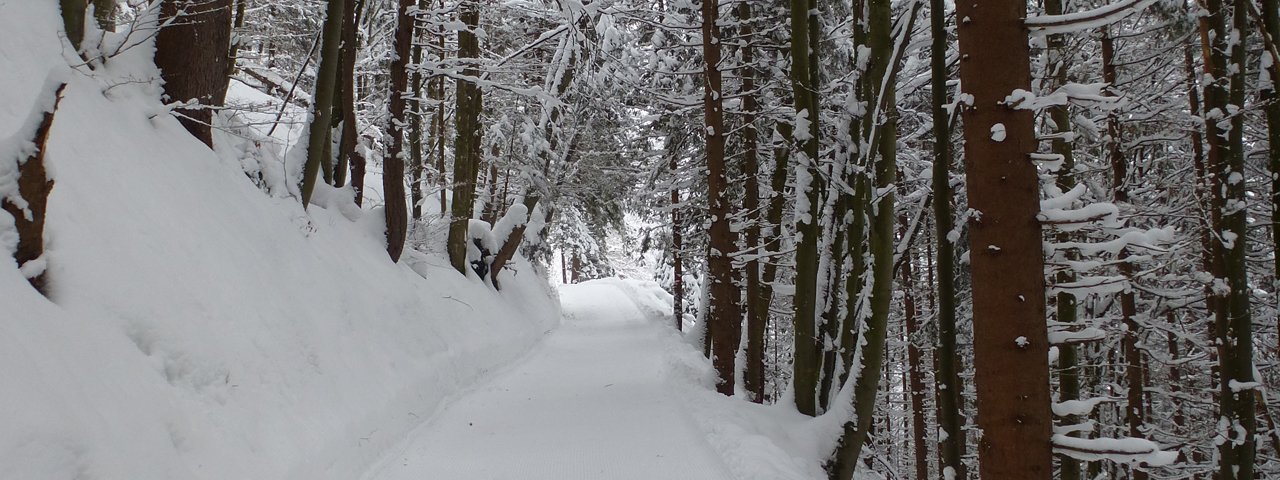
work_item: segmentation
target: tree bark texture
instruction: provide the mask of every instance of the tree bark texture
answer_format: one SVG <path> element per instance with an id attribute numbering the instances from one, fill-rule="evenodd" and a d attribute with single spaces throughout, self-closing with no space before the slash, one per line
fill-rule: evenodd
<path id="1" fill-rule="evenodd" d="M 331 164 L 331 160 L 326 158 L 331 137 L 331 126 L 339 60 L 339 52 L 344 14 L 344 0 L 329 0 L 322 34 L 321 57 L 318 70 L 312 110 L 312 118 L 309 127 L 306 161 L 304 168 L 301 189 L 302 202 L 304 209 L 308 206 L 316 184 L 318 174 L 323 166 Z"/>
<path id="2" fill-rule="evenodd" d="M 470 241 L 468 231 L 469 222 L 473 215 L 477 172 L 481 159 L 481 140 L 482 130 L 479 120 L 482 107 L 482 92 L 478 84 L 461 78 L 457 81 L 456 134 L 452 209 L 447 249 L 452 266 L 464 275 L 468 267 L 467 248 Z M 477 61 L 480 53 L 479 44 L 475 31 L 479 23 L 479 7 L 475 0 L 464 0 L 461 5 L 459 17 L 467 28 L 458 32 L 458 58 L 465 65 L 462 72 L 464 76 L 474 78 L 480 76 Z M 575 256 L 575 264 L 581 261 Z"/>
<path id="3" fill-rule="evenodd" d="M 194 101 L 195 105 L 176 109 L 179 120 L 190 133 L 208 146 L 212 147 L 212 133 L 211 126 L 214 109 L 223 105 L 229 81 L 228 73 L 230 65 L 229 53 L 232 25 L 231 0 L 162 0 L 160 12 L 160 24 L 173 21 L 156 34 L 155 62 L 164 81 L 164 93 L 172 103 Z"/>
<path id="4" fill-rule="evenodd" d="M 975 380 L 977 394 L 978 426 L 983 433 L 978 449 L 981 478 L 988 479 L 1052 479 L 1052 418 L 1050 410 L 1042 232 L 1038 220 L 1040 192 L 1036 169 L 1028 155 L 1038 150 L 1030 111 L 1007 108 L 1003 100 L 1016 89 L 1030 91 L 1029 38 L 1021 20 L 1026 17 L 1026 3 L 1018 0 L 992 0 L 979 5 L 964 1 L 957 4 L 961 83 L 974 102 L 963 110 L 966 174 L 970 207 L 974 210 L 969 220 L 972 278 Z"/>
<path id="5" fill-rule="evenodd" d="M 708 323 L 712 325 L 713 365 L 719 375 L 717 390 L 724 395 L 733 395 L 735 383 L 735 361 L 740 342 L 742 319 L 740 310 L 741 294 L 736 284 L 732 255 L 737 249 L 737 234 L 730 227 L 731 208 L 727 192 L 728 188 L 722 94 L 722 76 L 719 65 L 721 58 L 720 30 L 717 24 L 719 13 L 718 1 L 702 0 L 702 47 L 705 66 L 704 75 L 704 136 L 707 159 L 708 202 L 710 221 L 708 263 L 710 298 Z"/>
<path id="6" fill-rule="evenodd" d="M 948 43 L 944 0 L 930 0 L 931 44 L 931 88 L 933 143 L 932 185 L 936 249 L 937 289 L 936 317 L 937 321 L 937 349 L 934 354 L 938 368 L 936 375 L 939 429 L 945 433 L 945 437 L 940 443 L 940 468 L 944 471 L 950 467 L 955 480 L 967 480 L 967 470 L 962 460 L 966 447 L 966 436 L 962 429 L 965 421 L 961 395 L 963 389 L 958 372 L 959 354 L 956 343 L 956 303 L 954 261 L 954 246 L 949 236 L 954 223 L 952 207 L 953 196 L 950 180 L 952 156 L 951 131 L 946 105 L 948 105 L 946 52 Z"/>
<path id="7" fill-rule="evenodd" d="M 13 218 L 18 238 L 16 249 L 13 254 L 18 267 L 25 270 L 35 267 L 35 271 L 29 272 L 27 280 L 38 292 L 47 295 L 44 266 L 27 264 L 39 260 L 44 254 L 44 229 L 48 199 L 55 182 L 49 178 L 45 163 L 46 144 L 65 85 L 60 83 L 56 87 L 42 94 L 50 98 L 40 98 L 33 115 L 39 115 L 39 123 L 28 123 L 36 129 L 30 132 L 19 132 L 19 138 L 29 139 L 34 149 L 18 151 L 26 158 L 0 158 L 1 162 L 11 162 L 11 166 L 0 170 L 16 169 L 17 197 L 0 197 L 0 207 Z"/>
<path id="8" fill-rule="evenodd" d="M 815 322 L 817 297 L 818 253 L 818 215 L 819 195 L 817 98 L 811 70 L 817 66 L 811 64 L 810 31 L 812 0 L 790 0 L 791 50 L 792 64 L 791 78 L 797 123 L 792 135 L 797 146 L 797 189 L 795 193 L 798 203 L 808 208 L 797 207 L 795 218 L 796 250 L 795 291 L 793 301 L 794 319 L 794 364 L 792 377 L 796 406 L 801 413 L 812 416 L 817 414 L 816 391 L 820 365 Z M 803 123 L 799 119 L 802 115 L 807 117 Z"/>
<path id="9" fill-rule="evenodd" d="M 395 55 L 391 63 L 390 74 L 391 91 L 389 104 L 390 114 L 387 133 L 390 143 L 383 161 L 383 182 L 387 244 L 387 250 L 393 262 L 397 262 L 402 255 L 407 232 L 408 214 L 406 206 L 404 149 L 406 118 L 406 96 L 410 95 L 408 69 L 416 18 L 411 12 L 415 5 L 415 0 L 399 0 L 398 20 L 394 38 Z"/>

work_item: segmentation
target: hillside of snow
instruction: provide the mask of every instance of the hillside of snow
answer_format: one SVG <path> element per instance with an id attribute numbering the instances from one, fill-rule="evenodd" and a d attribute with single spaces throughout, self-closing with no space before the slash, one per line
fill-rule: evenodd
<path id="1" fill-rule="evenodd" d="M 45 157 L 56 183 L 47 211 L 49 299 L 31 289 L 12 261 L 12 219 L 0 213 L 0 430 L 0 479 L 351 479 L 370 466 L 386 448 L 478 378 L 519 358 L 559 321 L 559 304 L 545 282 L 520 262 L 499 293 L 477 279 L 458 275 L 444 258 L 413 252 L 394 265 L 385 253 L 381 210 L 361 210 L 331 189 L 330 199 L 306 211 L 289 195 L 266 194 L 245 175 L 240 159 L 215 154 L 188 134 L 162 105 L 146 39 L 110 35 L 102 48 L 134 44 L 95 69 L 77 65 L 74 54 L 64 51 L 56 2 L 0 1 L 0 112 L 0 138 L 18 130 L 51 76 L 69 82 L 54 122 Z"/>

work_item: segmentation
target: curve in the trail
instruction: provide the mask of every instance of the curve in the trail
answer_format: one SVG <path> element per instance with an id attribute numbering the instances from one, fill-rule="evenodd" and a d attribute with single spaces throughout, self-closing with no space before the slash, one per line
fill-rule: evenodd
<path id="1" fill-rule="evenodd" d="M 476 387 L 431 418 L 365 476 L 365 480 L 407 480 L 440 479 L 491 480 L 589 479 L 598 480 L 717 480 L 730 478 L 723 463 L 670 394 L 664 380 L 663 344 L 672 338 L 615 284 L 596 282 L 562 287 L 561 296 L 565 318 L 561 327 L 549 334 L 545 342 L 519 364 Z"/>

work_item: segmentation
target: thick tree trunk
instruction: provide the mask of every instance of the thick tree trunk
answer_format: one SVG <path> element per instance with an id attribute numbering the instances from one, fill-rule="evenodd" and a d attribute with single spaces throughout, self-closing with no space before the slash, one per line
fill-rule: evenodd
<path id="1" fill-rule="evenodd" d="M 68 40 L 77 51 L 80 49 L 84 34 L 85 12 L 87 7 L 86 0 L 60 0 L 60 8 L 64 26 L 64 30 Z"/>
<path id="2" fill-rule="evenodd" d="M 1038 221 L 1040 190 L 1036 170 L 1028 156 L 1037 150 L 1031 111 L 1008 109 L 1003 100 L 1016 89 L 1030 91 L 1029 38 L 1021 20 L 1026 17 L 1026 2 L 1014 0 L 994 0 L 979 6 L 964 1 L 957 4 L 956 18 L 966 19 L 958 24 L 961 81 L 974 102 L 963 111 L 966 173 L 970 206 L 976 213 L 969 218 L 972 278 L 975 379 L 977 393 L 978 425 L 983 434 L 978 450 L 981 478 L 1031 480 L 1052 478 L 1051 418 L 1048 373 L 1048 344 L 1046 323 L 1042 233 Z"/>
<path id="3" fill-rule="evenodd" d="M 159 20 L 163 23 L 182 15 L 156 34 L 155 64 L 160 68 L 166 97 L 173 102 L 194 101 L 197 105 L 176 109 L 181 123 L 193 136 L 212 148 L 212 135 L 211 126 L 214 109 L 223 105 L 228 84 L 229 57 L 232 23 L 231 0 L 162 0 Z M 325 91 L 332 97 L 332 89 Z"/>
<path id="4" fill-rule="evenodd" d="M 720 31 L 718 26 L 719 6 L 715 0 L 702 0 L 702 47 L 705 66 L 704 75 L 704 135 L 707 160 L 707 192 L 710 220 L 708 257 L 707 261 L 710 280 L 710 296 L 708 324 L 712 325 L 713 345 L 713 364 L 720 377 L 716 389 L 723 394 L 733 396 L 735 384 L 735 360 L 740 341 L 742 319 L 740 309 L 741 293 L 734 281 L 735 276 L 732 255 L 737 249 L 737 234 L 730 227 L 731 208 L 727 193 L 728 187 L 723 113 L 722 76 L 719 67 L 721 56 Z"/>
<path id="5" fill-rule="evenodd" d="M 20 150 L 18 154 L 26 154 L 25 158 L 0 158 L 0 162 L 8 163 L 0 172 L 12 169 L 16 175 L 16 196 L 0 196 L 0 208 L 9 214 L 13 219 L 17 235 L 17 244 L 13 256 L 29 283 L 39 292 L 47 295 L 45 280 L 44 251 L 44 229 L 48 199 L 55 182 L 49 178 L 44 157 L 48 136 L 66 84 L 59 84 L 43 93 L 26 126 L 35 131 L 20 131 L 15 138 L 27 139 L 34 148 Z M 34 121 L 38 115 L 39 121 Z"/>
<path id="6" fill-rule="evenodd" d="M 482 107 L 482 92 L 479 86 L 472 81 L 459 79 L 457 83 L 456 131 L 452 211 L 447 248 L 452 266 L 461 273 L 465 274 L 468 267 L 467 250 L 470 241 L 468 231 L 469 222 L 473 215 L 477 172 L 481 158 L 481 140 L 482 130 L 479 120 Z M 479 76 L 478 62 L 479 44 L 475 31 L 479 24 L 479 7 L 475 0 L 466 0 L 461 4 L 459 17 L 467 28 L 458 32 L 458 58 L 464 65 L 462 75 L 474 78 Z M 575 256 L 575 264 L 581 261 Z"/>
<path id="7" fill-rule="evenodd" d="M 323 26 L 321 54 L 312 106 L 312 118 L 309 127 L 306 161 L 303 172 L 301 190 L 303 208 L 308 207 L 321 167 L 331 164 L 331 159 L 326 158 L 329 144 L 338 68 L 340 61 L 340 43 L 344 21 L 345 0 L 328 0 L 325 22 Z"/>
<path id="8" fill-rule="evenodd" d="M 114 32 L 115 28 L 115 24 L 114 17 L 117 0 L 92 0 L 95 19 L 100 29 L 107 32 Z M 243 11 L 243 3 L 248 0 L 241 0 L 241 5 L 238 11 Z"/>
<path id="9" fill-rule="evenodd" d="M 404 128 L 406 124 L 406 96 L 410 94 L 408 82 L 409 76 L 407 71 L 416 20 L 411 12 L 415 5 L 415 0 L 400 0 L 397 12 L 397 26 L 394 37 L 394 56 L 390 68 L 389 119 L 387 129 L 389 144 L 383 163 L 383 188 L 384 192 L 387 250 L 393 262 L 397 262 L 402 255 L 407 231 L 408 216 L 405 191 Z"/>

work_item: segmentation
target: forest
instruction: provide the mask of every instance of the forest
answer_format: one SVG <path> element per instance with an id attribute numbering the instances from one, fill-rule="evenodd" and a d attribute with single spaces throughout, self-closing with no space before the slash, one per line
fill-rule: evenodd
<path id="1" fill-rule="evenodd" d="M 46 449 L 42 423 L 0 415 L 0 436 L 0 459 L 31 466 L 23 477 L 78 478 L 357 478 L 381 452 L 337 456 L 344 468 L 275 464 L 344 448 L 318 440 L 285 448 L 291 457 L 195 475 L 182 457 L 219 459 L 221 407 L 244 438 L 265 438 L 250 429 L 261 402 L 347 389 L 390 403 L 370 414 L 361 395 L 316 409 L 350 427 L 289 424 L 279 433 L 391 425 L 390 408 L 408 408 L 418 387 L 443 406 L 472 379 L 539 349 L 538 335 L 615 314 L 586 291 L 620 295 L 684 347 L 659 355 L 689 381 L 679 397 L 733 478 L 927 479 L 1280 479 L 1280 403 L 1266 388 L 1280 380 L 1280 13 L 1278 0 L 700 0 L 58 0 L 0 2 L 0 195 L 0 246 L 15 262 L 0 262 L 0 338 L 0 375 L 16 385 L 39 385 L 46 365 L 128 357 L 132 376 L 156 361 L 184 406 L 163 415 L 176 449 L 173 471 L 84 459 L 136 453 L 78 439 L 152 421 L 143 411 L 115 426 L 61 426 L 55 454 L 25 458 Z M 48 322 L 66 317 L 119 340 L 83 352 Z M 58 391 L 0 394 L 0 399 L 35 406 L 86 387 L 73 374 Z M 263 366 L 280 360 L 304 370 L 311 367 L 347 380 L 313 384 Z M 240 397 L 229 385 L 246 374 L 274 397 Z M 358 379 L 385 351 L 397 374 Z M 358 445 L 385 450 L 398 441 L 368 436 Z M 418 348 L 466 357 L 423 361 Z M 359 347 L 329 344 L 346 335 L 368 340 Z M 224 454 L 231 458 L 274 451 L 264 446 Z M 441 318 L 488 318 L 462 327 Z"/>

